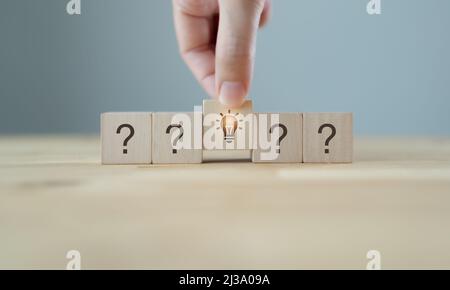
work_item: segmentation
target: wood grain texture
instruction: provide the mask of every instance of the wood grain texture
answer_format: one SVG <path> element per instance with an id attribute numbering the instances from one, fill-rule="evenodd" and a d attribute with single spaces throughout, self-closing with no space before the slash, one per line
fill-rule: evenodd
<path id="1" fill-rule="evenodd" d="M 257 129 L 258 149 L 253 150 L 252 161 L 256 163 L 303 163 L 303 142 L 302 138 L 303 130 L 302 113 L 257 113 Z M 271 156 L 266 154 L 271 152 L 275 154 L 276 158 L 275 159 Z M 281 142 L 277 141 L 281 138 Z"/>
<path id="2" fill-rule="evenodd" d="M 253 104 L 251 100 L 246 100 L 240 108 L 234 109 L 228 108 L 224 106 L 219 102 L 214 100 L 203 100 L 203 116 L 204 120 L 203 131 L 204 137 L 203 142 L 204 146 L 203 159 L 204 162 L 218 161 L 247 160 L 251 160 L 251 151 L 253 144 L 251 143 L 252 125 L 251 123 L 245 122 L 247 115 L 253 113 Z M 235 140 L 230 141 L 230 143 L 225 142 L 224 138 L 223 127 L 221 123 L 222 118 L 228 114 L 236 117 L 238 124 L 235 135 Z M 205 144 L 210 144 L 212 141 L 217 141 L 222 147 L 228 150 L 222 150 L 218 149 L 212 150 L 207 150 L 210 148 Z M 220 140 L 216 140 L 210 136 L 209 132 L 212 132 L 215 131 L 215 136 L 219 137 Z M 245 145 L 239 148 L 237 147 L 241 141 Z"/>
<path id="3" fill-rule="evenodd" d="M 194 113 L 153 113 L 152 118 L 153 131 L 152 146 L 153 164 L 183 164 L 202 163 L 202 151 L 201 147 L 202 141 L 202 117 L 200 112 L 199 114 L 198 121 L 194 123 Z M 198 144 L 198 149 L 194 149 L 196 144 Z M 183 132 L 183 136 L 177 141 L 178 137 L 180 137 Z M 175 120 L 174 116 L 181 116 Z M 184 144 L 184 148 L 178 147 Z"/>
<path id="4" fill-rule="evenodd" d="M 303 158 L 305 163 L 351 163 L 353 159 L 353 113 L 303 113 Z M 335 134 L 333 137 L 333 129 Z"/>
<path id="5" fill-rule="evenodd" d="M 152 135 L 151 128 L 151 113 L 103 113 L 101 117 L 102 163 L 106 165 L 123 164 L 150 164 L 152 159 L 151 152 L 151 139 Z M 133 134 L 124 147 L 124 143 L 133 131 Z M 127 126 L 122 128 L 121 126 Z"/>
<path id="6" fill-rule="evenodd" d="M 70 249 L 81 251 L 83 269 L 199 269 L 349 269 L 366 269 L 368 251 L 374 249 L 381 252 L 383 269 L 450 268 L 450 138 L 355 138 L 355 162 L 351 164 L 282 164 L 216 163 L 185 165 L 137 165 L 101 166 L 99 137 L 81 136 L 0 136 L 0 268 L 65 269 L 68 261 L 65 256 Z"/>

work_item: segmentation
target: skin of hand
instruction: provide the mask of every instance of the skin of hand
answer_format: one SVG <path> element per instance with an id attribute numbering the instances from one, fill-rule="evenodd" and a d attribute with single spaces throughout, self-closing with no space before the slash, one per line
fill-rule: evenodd
<path id="1" fill-rule="evenodd" d="M 248 93 L 252 79 L 256 46 L 256 40 L 258 28 L 263 26 L 270 18 L 271 0 L 173 0 L 173 4 L 175 27 L 181 56 L 204 89 L 213 98 L 218 99 L 222 104 L 233 108 L 241 105 Z"/>

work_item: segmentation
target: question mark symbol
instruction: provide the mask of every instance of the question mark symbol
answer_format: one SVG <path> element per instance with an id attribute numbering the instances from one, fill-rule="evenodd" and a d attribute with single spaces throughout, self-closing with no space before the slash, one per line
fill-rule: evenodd
<path id="1" fill-rule="evenodd" d="M 280 136 L 277 142 L 277 147 L 278 145 L 277 152 L 277 153 L 281 153 L 280 145 L 283 139 L 287 136 L 288 132 L 288 130 L 286 126 L 282 124 L 275 124 L 270 128 L 269 132 L 271 135 L 276 128 L 280 128 L 283 132 Z"/>
<path id="2" fill-rule="evenodd" d="M 327 138 L 325 142 L 325 146 L 328 147 L 330 142 L 336 135 L 336 128 L 331 124 L 324 124 L 319 128 L 318 132 L 319 134 L 323 134 L 322 133 L 325 128 L 330 128 L 332 132 L 331 135 Z M 330 152 L 329 148 L 326 148 L 325 150 L 325 154 L 329 154 Z"/>
<path id="3" fill-rule="evenodd" d="M 166 130 L 166 134 L 170 134 L 173 129 L 179 129 L 179 134 L 173 141 L 173 147 L 176 147 L 177 143 L 180 141 L 184 134 L 184 130 L 181 122 L 180 124 L 176 125 L 173 124 L 168 126 Z M 173 154 L 177 154 L 177 149 L 173 149 L 172 152 Z"/>
<path id="4" fill-rule="evenodd" d="M 121 133 L 122 129 L 126 128 L 129 129 L 130 132 L 127 138 L 126 137 L 123 143 L 123 146 L 126 147 L 130 139 L 134 136 L 135 132 L 134 128 L 131 125 L 127 124 L 121 124 L 117 129 L 116 133 L 119 134 Z M 127 154 L 128 152 L 128 151 L 125 147 L 123 150 L 123 154 Z"/>

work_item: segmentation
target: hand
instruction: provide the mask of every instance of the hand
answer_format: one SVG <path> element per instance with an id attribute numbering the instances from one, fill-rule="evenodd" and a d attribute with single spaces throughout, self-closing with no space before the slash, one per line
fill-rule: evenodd
<path id="1" fill-rule="evenodd" d="M 232 107 L 237 107 L 241 105 L 248 93 L 252 79 L 256 45 L 257 30 L 266 23 L 270 15 L 271 0 L 173 0 L 175 25 L 181 55 L 198 81 L 209 95 L 214 98 L 218 98 L 222 104 Z"/>

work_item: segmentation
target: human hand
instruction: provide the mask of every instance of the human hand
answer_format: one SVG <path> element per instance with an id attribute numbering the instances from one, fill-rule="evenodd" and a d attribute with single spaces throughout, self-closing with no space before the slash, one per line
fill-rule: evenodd
<path id="1" fill-rule="evenodd" d="M 264 25 L 270 17 L 271 0 L 173 0 L 175 26 L 181 55 L 196 78 L 205 90 L 211 97 L 219 99 L 222 104 L 232 107 L 237 107 L 241 105 L 248 93 L 252 79 L 256 45 L 256 39 L 258 28 Z"/>

